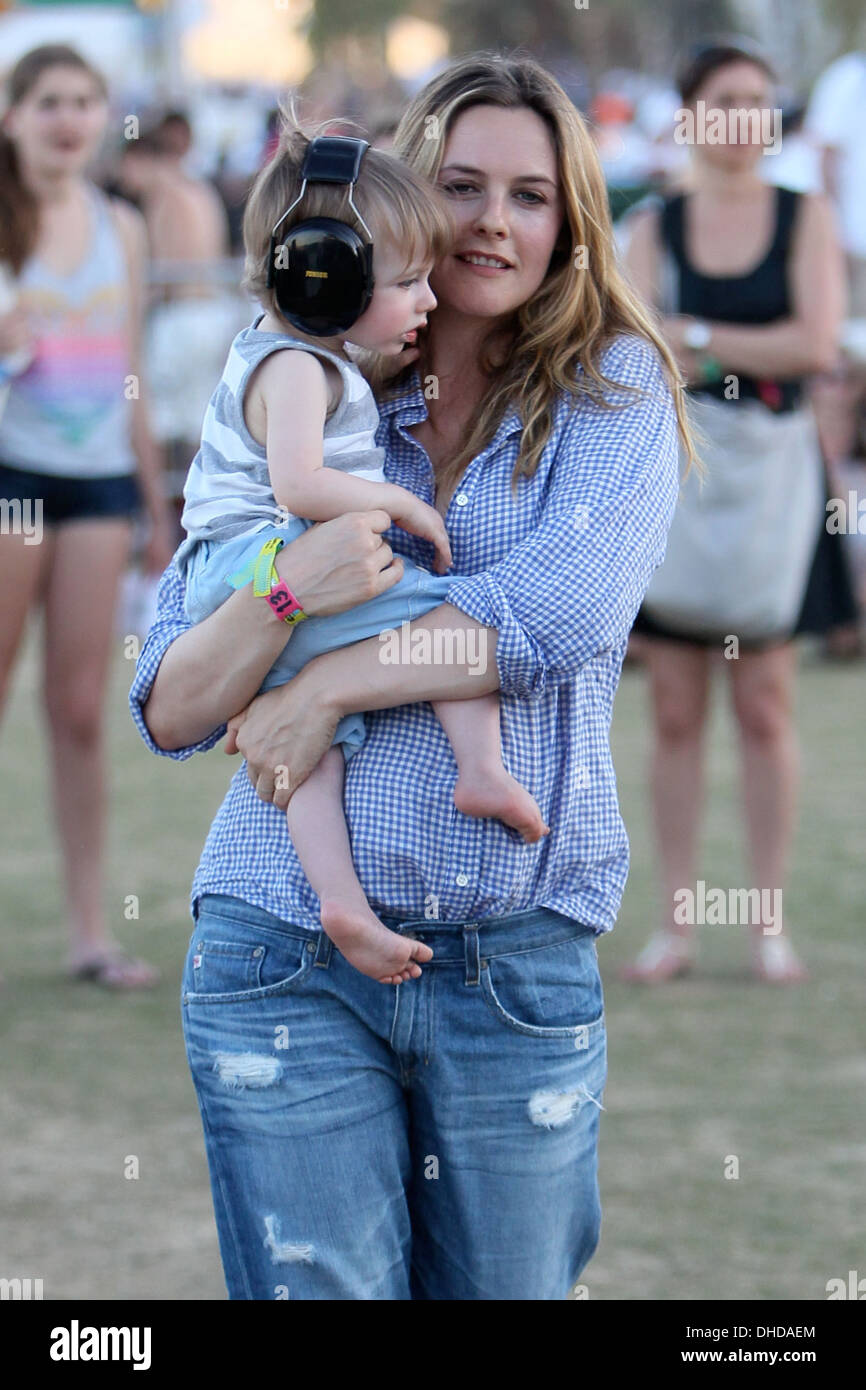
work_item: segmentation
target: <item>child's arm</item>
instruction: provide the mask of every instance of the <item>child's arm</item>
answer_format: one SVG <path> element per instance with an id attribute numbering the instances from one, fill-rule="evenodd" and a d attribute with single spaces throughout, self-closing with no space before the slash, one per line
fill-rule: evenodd
<path id="1" fill-rule="evenodd" d="M 306 351 L 288 349 L 271 354 L 258 370 L 256 383 L 265 418 L 266 449 L 271 483 L 276 501 L 295 515 L 314 521 L 328 521 L 351 511 L 385 510 L 399 526 L 430 541 L 438 551 L 443 572 L 452 564 L 450 545 L 440 513 L 404 488 L 386 482 L 379 484 L 323 465 L 323 432 L 331 394 L 323 363 Z"/>

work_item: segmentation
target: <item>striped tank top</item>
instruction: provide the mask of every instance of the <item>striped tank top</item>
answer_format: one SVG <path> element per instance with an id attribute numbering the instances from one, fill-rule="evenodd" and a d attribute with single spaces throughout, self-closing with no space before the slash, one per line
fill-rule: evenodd
<path id="1" fill-rule="evenodd" d="M 17 281 L 18 301 L 26 313 L 36 341 L 34 358 L 27 370 L 14 378 L 0 422 L 0 459 L 8 465 L 50 475 L 87 479 L 134 473 L 136 464 L 130 437 L 132 396 L 129 330 L 129 273 L 124 247 L 117 232 L 106 195 L 92 183 L 85 184 L 91 214 L 91 233 L 84 261 L 70 273 L 58 274 L 34 255 L 27 260 Z"/>
<path id="2" fill-rule="evenodd" d="M 333 363 L 340 372 L 343 389 L 341 399 L 323 428 L 323 464 L 374 482 L 384 483 L 384 449 L 374 444 L 379 417 L 372 391 L 358 368 L 327 349 L 281 333 L 259 331 L 257 326 L 265 316 L 261 314 L 232 341 L 223 373 L 207 407 L 202 428 L 201 445 L 191 465 L 184 488 L 185 505 L 181 521 L 188 534 L 173 558 L 181 571 L 197 541 L 223 542 L 274 525 L 284 524 L 292 515 L 276 503 L 268 471 L 266 451 L 247 430 L 243 409 L 245 391 L 254 369 L 271 353 L 288 348 L 304 349 Z"/>

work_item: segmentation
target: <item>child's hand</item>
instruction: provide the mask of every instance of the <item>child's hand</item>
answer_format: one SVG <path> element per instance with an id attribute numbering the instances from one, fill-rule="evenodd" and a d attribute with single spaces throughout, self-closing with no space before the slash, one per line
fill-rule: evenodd
<path id="1" fill-rule="evenodd" d="M 247 715 L 249 706 L 247 706 L 235 715 L 227 722 L 227 737 L 224 752 L 230 755 L 234 755 L 239 752 L 237 741 L 237 734 Z"/>
<path id="2" fill-rule="evenodd" d="M 439 512 L 434 508 L 401 487 L 395 487 L 393 493 L 389 494 L 386 509 L 394 522 L 406 531 L 430 541 L 437 551 L 434 568 L 438 574 L 445 574 L 453 563 L 450 543 L 443 519 Z"/>
<path id="3" fill-rule="evenodd" d="M 384 375 L 384 380 L 389 380 L 404 370 L 407 365 L 417 360 L 420 356 L 420 348 L 407 344 L 400 353 L 382 359 L 388 365 Z"/>

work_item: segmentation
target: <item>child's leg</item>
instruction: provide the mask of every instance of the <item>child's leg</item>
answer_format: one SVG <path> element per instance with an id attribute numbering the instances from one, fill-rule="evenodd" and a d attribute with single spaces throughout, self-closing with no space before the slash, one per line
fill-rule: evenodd
<path id="1" fill-rule="evenodd" d="M 421 974 L 420 962 L 432 958 L 432 948 L 387 929 L 371 910 L 355 872 L 343 808 L 344 757 L 340 746 L 332 746 L 303 784 L 294 792 L 286 811 L 290 837 L 309 882 L 319 897 L 322 928 L 355 969 L 382 982 L 397 984 Z"/>
<path id="2" fill-rule="evenodd" d="M 448 737 L 458 765 L 458 777 L 454 794 L 455 805 L 466 815 L 496 818 L 517 829 L 528 842 L 534 842 L 549 832 L 536 802 L 529 792 L 506 771 L 502 760 L 498 696 L 492 693 L 472 699 L 434 702 L 433 708 Z"/>

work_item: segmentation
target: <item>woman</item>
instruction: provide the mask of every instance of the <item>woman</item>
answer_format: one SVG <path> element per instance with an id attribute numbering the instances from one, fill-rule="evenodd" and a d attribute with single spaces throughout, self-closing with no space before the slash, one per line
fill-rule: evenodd
<path id="1" fill-rule="evenodd" d="M 672 264 L 679 287 L 678 311 L 663 318 L 662 329 L 694 394 L 724 402 L 724 413 L 758 408 L 769 423 L 803 409 L 803 377 L 832 365 L 842 309 L 842 270 L 831 218 L 823 198 L 769 185 L 761 179 L 762 141 L 708 141 L 694 144 L 690 191 L 636 214 L 626 260 L 633 284 L 646 299 L 663 309 Z M 648 605 L 635 626 L 645 638 L 655 730 L 651 786 L 663 880 L 665 919 L 624 977 L 655 983 L 687 971 L 693 956 L 693 924 L 683 921 L 676 894 L 694 884 L 703 749 L 712 657 L 723 650 L 722 639 L 694 637 L 654 617 Z M 744 810 L 753 888 L 781 893 L 791 839 L 797 772 L 797 749 L 791 710 L 796 654 L 792 630 L 768 640 L 745 642 L 725 662 L 741 746 Z M 679 85 L 685 111 L 711 113 L 760 109 L 772 114 L 774 82 L 771 66 L 750 44 L 735 42 L 702 47 L 685 68 Z M 790 984 L 806 974 L 777 918 L 766 932 L 763 916 L 753 923 L 754 971 L 764 980 Z M 787 558 L 785 568 L 799 564 L 805 580 L 821 524 L 820 457 L 813 449 L 816 512 L 807 550 Z M 777 499 L 780 509 L 791 505 L 788 494 Z"/>
<path id="2" fill-rule="evenodd" d="M 224 1268 L 233 1299 L 564 1299 L 598 1242 L 597 1125 L 606 1072 L 604 1019 L 595 938 L 613 926 L 627 869 L 627 843 L 617 804 L 608 740 L 610 713 L 630 625 L 651 571 L 661 558 L 676 491 L 675 368 L 615 266 L 603 178 L 585 126 L 558 84 L 532 60 L 479 56 L 458 61 L 415 96 L 396 133 L 395 150 L 440 187 L 456 218 L 457 241 L 429 278 L 438 302 L 415 365 L 379 397 L 386 474 L 435 505 L 447 522 L 458 580 L 450 601 L 409 626 L 415 662 L 385 664 L 378 636 L 314 660 L 287 686 L 250 700 L 286 638 L 245 587 L 192 631 L 183 619 L 180 579 L 170 568 L 162 580 L 158 618 L 141 656 L 130 704 L 151 749 L 182 759 L 231 732 L 227 747 L 246 758 L 213 825 L 193 889 L 194 930 L 183 985 L 186 1046 L 201 1105 Z M 366 742 L 346 768 L 345 805 L 356 869 L 372 904 L 387 925 L 430 944 L 434 954 L 420 978 L 391 991 L 351 969 L 320 930 L 317 902 L 299 872 L 280 809 L 328 748 L 343 708 L 368 711 Z M 338 612 L 387 588 L 403 569 L 395 549 L 429 566 L 428 547 L 373 511 L 315 526 L 278 554 L 278 568 L 307 612 Z M 463 817 L 453 805 L 455 765 L 428 701 L 475 696 L 500 689 L 504 755 L 510 770 L 536 797 L 552 833 L 531 847 L 499 822 Z"/>
<path id="3" fill-rule="evenodd" d="M 44 611 L 44 688 L 52 751 L 52 787 L 65 871 L 71 975 L 120 989 L 153 985 L 157 972 L 122 952 L 107 929 L 102 902 L 105 800 L 103 711 L 113 635 L 113 617 L 119 580 L 128 557 L 133 518 L 142 496 L 151 527 L 147 561 L 150 569 L 162 569 L 172 552 L 170 518 L 159 488 L 158 460 L 149 436 L 137 360 L 144 270 L 141 219 L 131 208 L 109 201 L 84 173 L 99 146 L 108 113 L 104 78 L 71 48 L 50 44 L 21 57 L 9 76 L 9 104 L 0 133 L 0 253 L 16 278 L 18 306 L 0 316 L 0 358 L 26 347 L 30 366 L 12 379 L 0 426 L 0 495 L 7 505 L 39 521 L 37 537 L 4 526 L 0 539 L 0 709 L 4 701 L 28 615 L 40 604 Z"/>

